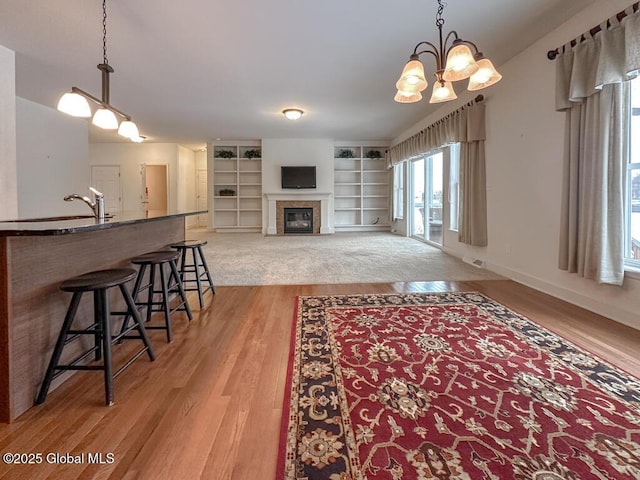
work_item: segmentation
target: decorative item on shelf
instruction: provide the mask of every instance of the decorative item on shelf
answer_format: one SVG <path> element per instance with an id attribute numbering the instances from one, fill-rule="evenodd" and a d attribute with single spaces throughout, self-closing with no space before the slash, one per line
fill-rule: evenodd
<path id="1" fill-rule="evenodd" d="M 93 102 L 98 107 L 93 116 L 92 123 L 99 128 L 118 131 L 118 134 L 134 142 L 139 143 L 143 141 L 145 137 L 140 136 L 138 128 L 129 115 L 117 109 L 110 104 L 110 92 L 109 75 L 115 71 L 108 62 L 107 53 L 107 19 L 106 0 L 102 0 L 103 14 L 102 28 L 103 34 L 102 42 L 103 48 L 103 62 L 96 67 L 101 71 L 102 89 L 102 95 L 100 99 L 74 86 L 71 91 L 64 94 L 59 100 L 57 106 L 57 110 L 72 116 L 87 118 L 91 116 L 91 108 L 88 101 Z M 118 117 L 122 117 L 122 122 L 118 123 Z"/>
<path id="2" fill-rule="evenodd" d="M 261 156 L 261 150 L 259 149 L 250 149 L 252 150 L 247 150 L 244 155 L 246 159 L 260 158 Z"/>
<path id="3" fill-rule="evenodd" d="M 235 196 L 235 190 L 226 188 L 220 190 L 219 193 L 220 196 Z"/>
<path id="4" fill-rule="evenodd" d="M 427 88 L 428 84 L 424 74 L 424 67 L 418 56 L 427 53 L 434 57 L 436 64 L 436 70 L 434 75 L 436 78 L 430 103 L 438 103 L 453 100 L 457 98 L 451 82 L 469 78 L 468 91 L 475 91 L 488 87 L 498 82 L 502 77 L 496 70 L 491 61 L 484 56 L 473 42 L 459 38 L 456 31 L 449 32 L 443 40 L 443 32 L 444 20 L 442 16 L 445 5 L 442 0 L 438 0 L 438 9 L 436 19 L 436 26 L 439 32 L 439 47 L 428 41 L 422 41 L 416 45 L 396 84 L 397 92 L 394 100 L 400 103 L 412 103 L 420 101 L 422 97 L 421 92 Z"/>
<path id="5" fill-rule="evenodd" d="M 230 150 L 219 150 L 215 151 L 215 157 L 220 158 L 233 158 L 234 156 L 234 152 Z"/>
<path id="6" fill-rule="evenodd" d="M 370 159 L 376 159 L 381 158 L 381 152 L 378 150 L 370 150 L 366 152 L 365 156 Z"/>
<path id="7" fill-rule="evenodd" d="M 354 158 L 354 154 L 352 150 L 350 149 L 342 149 L 338 151 L 337 159 L 338 158 Z"/>

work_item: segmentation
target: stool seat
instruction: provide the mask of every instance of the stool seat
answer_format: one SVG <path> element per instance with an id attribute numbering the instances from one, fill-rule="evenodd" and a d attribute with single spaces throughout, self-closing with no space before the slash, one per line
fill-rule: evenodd
<path id="1" fill-rule="evenodd" d="M 205 240 L 185 240 L 183 241 L 171 244 L 170 247 L 173 248 L 179 249 L 180 248 L 190 248 L 201 247 L 207 245 L 208 242 Z"/>
<path id="2" fill-rule="evenodd" d="M 179 252 L 173 251 L 156 251 L 143 254 L 135 257 L 131 259 L 131 263 L 139 265 L 144 264 L 156 264 L 154 265 L 162 264 L 177 260 L 179 256 Z"/>
<path id="3" fill-rule="evenodd" d="M 109 288 L 125 283 L 135 278 L 136 272 L 134 269 L 126 268 L 120 269 L 110 269 L 91 272 L 68 279 L 62 282 L 60 286 L 61 290 L 69 292 L 92 291 Z"/>

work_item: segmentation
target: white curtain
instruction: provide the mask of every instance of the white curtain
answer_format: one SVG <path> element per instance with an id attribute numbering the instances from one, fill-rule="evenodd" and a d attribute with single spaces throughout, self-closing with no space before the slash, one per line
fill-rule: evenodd
<path id="1" fill-rule="evenodd" d="M 460 143 L 460 173 L 461 179 L 460 202 L 458 228 L 460 242 L 476 246 L 487 246 L 486 170 L 484 149 L 485 135 L 485 103 L 473 101 L 404 141 L 390 148 L 386 158 L 390 166 L 422 156 L 434 149 L 450 143 Z"/>
<path id="2" fill-rule="evenodd" d="M 556 109 L 566 112 L 564 163 L 559 263 L 559 268 L 602 283 L 621 285 L 624 278 L 624 202 L 626 165 L 629 149 L 629 124 L 630 92 L 628 80 L 636 76 L 640 67 L 640 15 L 630 13 L 620 24 L 615 16 L 609 19 L 610 27 L 605 22 L 601 27 L 601 32 L 580 42 L 574 47 L 567 45 L 556 61 Z"/>

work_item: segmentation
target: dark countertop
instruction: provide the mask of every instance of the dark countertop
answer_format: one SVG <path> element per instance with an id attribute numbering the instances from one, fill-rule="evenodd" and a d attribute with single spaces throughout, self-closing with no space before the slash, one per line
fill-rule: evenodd
<path id="1" fill-rule="evenodd" d="M 102 221 L 96 220 L 93 215 L 65 215 L 34 219 L 24 219 L 9 221 L 0 221 L 0 237 L 7 236 L 45 236 L 69 234 L 107 229 L 144 222 L 161 220 L 166 218 L 205 214 L 207 210 L 185 211 L 155 211 L 125 211 L 116 213 Z"/>

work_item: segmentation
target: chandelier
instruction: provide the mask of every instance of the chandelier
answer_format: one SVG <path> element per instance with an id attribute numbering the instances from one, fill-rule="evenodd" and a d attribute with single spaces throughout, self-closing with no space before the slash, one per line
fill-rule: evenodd
<path id="1" fill-rule="evenodd" d="M 457 98 L 451 82 L 469 78 L 468 91 L 475 91 L 488 87 L 498 82 L 502 77 L 496 70 L 491 61 L 484 56 L 472 42 L 461 39 L 455 31 L 449 32 L 443 40 L 443 32 L 444 20 L 442 16 L 445 5 L 442 0 L 438 0 L 438 9 L 436 19 L 436 23 L 439 33 L 439 47 L 428 41 L 423 41 L 417 44 L 399 79 L 396 84 L 398 90 L 393 100 L 402 103 L 412 103 L 420 101 L 422 97 L 421 92 L 427 88 L 428 83 L 425 77 L 423 64 L 419 61 L 419 56 L 427 53 L 433 56 L 436 63 L 435 82 L 430 103 L 438 103 L 453 100 Z M 474 50 L 473 54 L 470 47 Z"/>
<path id="2" fill-rule="evenodd" d="M 118 134 L 129 139 L 134 142 L 142 142 L 144 138 L 140 136 L 137 126 L 132 120 L 130 116 L 110 105 L 109 75 L 115 71 L 108 63 L 107 52 L 107 21 L 106 0 L 103 0 L 103 62 L 97 66 L 102 76 L 102 94 L 100 99 L 74 86 L 71 91 L 64 94 L 60 99 L 57 106 L 57 110 L 73 116 L 87 118 L 92 116 L 89 100 L 97 106 L 91 123 L 101 128 L 111 130 L 118 129 Z M 123 121 L 118 121 L 119 116 Z"/>

